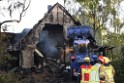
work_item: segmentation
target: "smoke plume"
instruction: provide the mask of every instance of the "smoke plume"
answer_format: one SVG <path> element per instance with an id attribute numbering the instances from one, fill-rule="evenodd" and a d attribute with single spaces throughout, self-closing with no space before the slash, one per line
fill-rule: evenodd
<path id="1" fill-rule="evenodd" d="M 63 33 L 63 29 L 62 25 L 61 28 L 59 24 L 59 26 L 57 25 L 48 25 L 46 26 L 45 26 L 43 30 L 40 34 L 40 39 L 38 44 L 37 45 L 38 49 L 41 51 L 44 56 L 54 58 L 58 58 L 61 52 L 60 53 L 60 48 L 64 47 L 63 46 L 64 38 Z"/>

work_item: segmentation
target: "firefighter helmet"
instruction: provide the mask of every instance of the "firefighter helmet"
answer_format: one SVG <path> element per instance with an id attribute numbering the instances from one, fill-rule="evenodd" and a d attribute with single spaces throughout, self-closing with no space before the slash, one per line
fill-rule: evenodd
<path id="1" fill-rule="evenodd" d="M 104 57 L 105 61 L 105 63 L 108 63 L 112 61 L 108 58 L 108 57 Z"/>
<path id="2" fill-rule="evenodd" d="M 105 58 L 101 55 L 97 58 L 103 63 L 105 63 Z"/>
<path id="3" fill-rule="evenodd" d="M 85 57 L 84 60 L 84 62 L 90 62 L 90 58 L 89 57 Z"/>

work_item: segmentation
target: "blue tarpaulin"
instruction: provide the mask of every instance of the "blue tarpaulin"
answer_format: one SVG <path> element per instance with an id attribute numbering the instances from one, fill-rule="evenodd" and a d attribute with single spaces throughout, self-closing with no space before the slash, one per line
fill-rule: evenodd
<path id="1" fill-rule="evenodd" d="M 89 26 L 72 26 L 68 28 L 67 31 L 67 36 L 70 38 L 74 39 L 76 37 L 82 37 L 84 34 L 85 36 L 91 33 L 91 30 Z"/>

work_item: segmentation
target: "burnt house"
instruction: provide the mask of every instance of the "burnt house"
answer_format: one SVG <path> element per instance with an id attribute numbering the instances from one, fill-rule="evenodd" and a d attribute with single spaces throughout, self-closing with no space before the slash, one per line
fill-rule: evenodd
<path id="1" fill-rule="evenodd" d="M 60 54 L 60 48 L 63 48 L 65 40 L 66 35 L 66 31 L 69 26 L 77 25 L 81 24 L 75 21 L 75 20 L 68 12 L 63 6 L 58 3 L 56 3 L 56 4 L 52 6 L 41 20 L 35 25 L 34 26 L 22 39 L 20 42 L 19 47 L 20 45 L 20 63 L 19 65 L 23 68 L 29 68 L 34 67 L 35 63 L 34 56 L 35 58 L 35 52 L 37 49 L 41 52 L 40 56 L 47 57 L 47 56 L 53 58 L 58 58 Z"/>

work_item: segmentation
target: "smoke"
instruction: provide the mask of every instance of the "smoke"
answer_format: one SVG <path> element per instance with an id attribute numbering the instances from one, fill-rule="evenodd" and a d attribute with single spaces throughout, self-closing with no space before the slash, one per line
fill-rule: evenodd
<path id="1" fill-rule="evenodd" d="M 43 30 L 40 34 L 40 39 L 38 45 L 37 43 L 37 48 L 41 51 L 44 56 L 54 58 L 58 58 L 61 52 L 60 53 L 60 48 L 58 47 L 62 47 L 62 42 L 63 44 L 64 40 L 61 35 L 63 35 L 63 33 L 60 28 L 59 32 L 58 30 L 54 30 L 56 29 L 55 26 L 47 26 L 47 28 L 46 26 L 44 30 L 43 28 Z M 55 29 L 52 29 L 53 28 Z"/>

